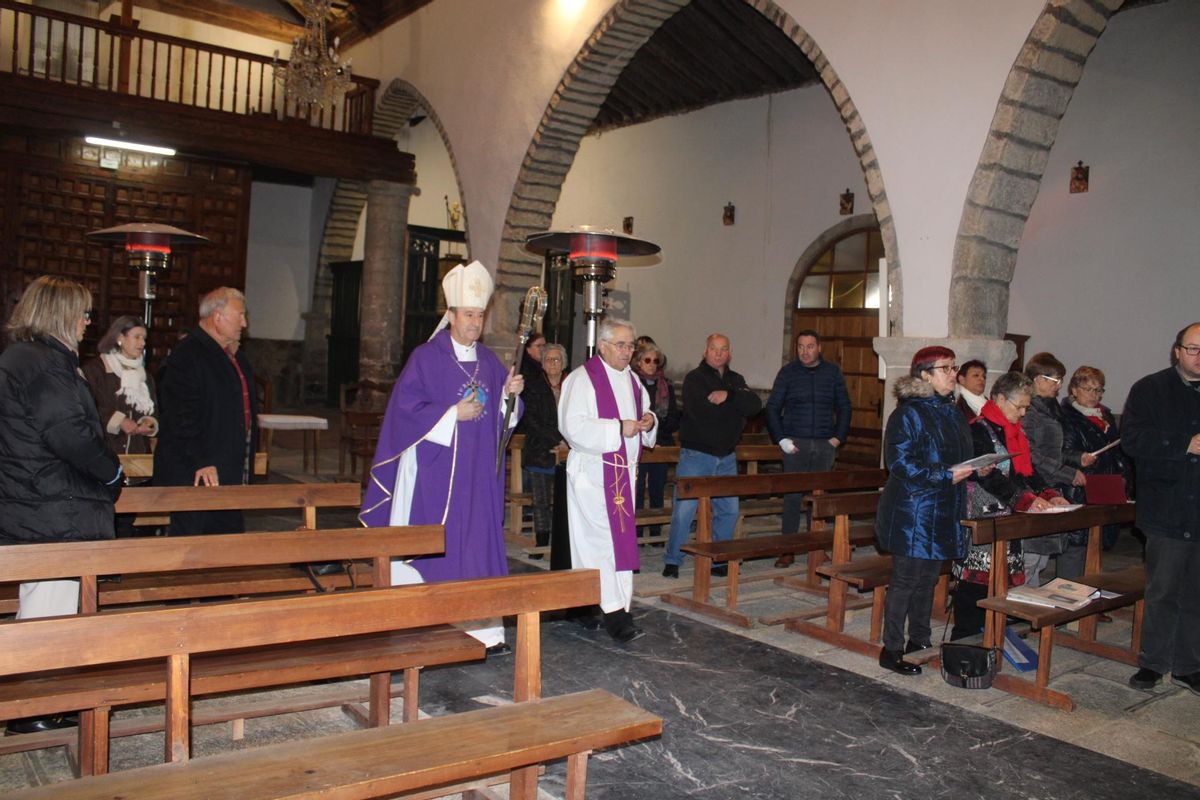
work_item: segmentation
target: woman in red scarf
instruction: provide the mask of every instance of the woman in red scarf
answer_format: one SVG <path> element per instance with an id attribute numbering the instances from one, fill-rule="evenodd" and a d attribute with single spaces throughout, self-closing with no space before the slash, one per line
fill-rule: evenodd
<path id="1" fill-rule="evenodd" d="M 985 475 L 972 475 L 967 492 L 968 518 L 975 518 L 1029 510 L 1040 511 L 1054 505 L 1064 505 L 1068 502 L 1047 485 L 1033 465 L 1028 441 L 1020 422 L 1030 405 L 1033 389 L 1031 380 L 1021 373 L 1009 372 L 996 380 L 978 418 L 970 424 L 975 456 L 991 453 L 1012 453 L 1013 457 Z M 975 604 L 986 596 L 990 565 L 990 546 L 972 546 L 966 558 L 955 564 L 954 572 L 959 582 L 954 594 L 954 626 L 951 639 L 965 638 L 983 630 L 984 614 Z M 1009 545 L 1008 571 L 1010 585 L 1024 584 L 1023 557 L 1018 541 Z"/>

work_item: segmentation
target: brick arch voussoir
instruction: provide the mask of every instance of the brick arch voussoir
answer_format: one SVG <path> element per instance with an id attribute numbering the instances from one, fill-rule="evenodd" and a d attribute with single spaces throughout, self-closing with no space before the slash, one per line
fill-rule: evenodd
<path id="1" fill-rule="evenodd" d="M 581 141 L 620 74 L 638 50 L 666 20 L 683 8 L 690 0 L 622 0 L 611 9 L 582 46 L 551 97 L 522 163 L 502 231 L 491 325 L 496 340 L 512 346 L 522 296 L 541 274 L 542 260 L 523 249 L 527 235 L 545 230 L 550 226 L 563 181 L 572 164 Z M 892 291 L 891 319 L 901 320 L 900 260 L 892 215 L 878 162 L 865 126 L 844 85 L 811 36 L 771 0 L 744 0 L 791 38 L 814 65 L 841 115 L 866 178 L 868 192 L 882 235 Z"/>
<path id="2" fill-rule="evenodd" d="M 1025 225 L 1039 190 L 1048 158 L 1062 119 L 1091 52 L 1112 16 L 1125 0 L 1051 0 L 1035 22 L 1007 77 L 978 163 L 968 189 L 953 254 L 949 302 L 949 334 L 953 337 L 1001 338 L 1007 331 L 1010 286 Z"/>

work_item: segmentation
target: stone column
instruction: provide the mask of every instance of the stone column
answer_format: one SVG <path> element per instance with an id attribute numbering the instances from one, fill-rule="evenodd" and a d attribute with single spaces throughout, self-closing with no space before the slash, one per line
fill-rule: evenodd
<path id="1" fill-rule="evenodd" d="M 368 187 L 361 297 L 359 374 L 361 380 L 390 381 L 398 375 L 402 350 L 404 280 L 406 257 L 406 233 L 410 198 L 415 186 L 385 181 L 370 181 Z M 359 399 L 363 407 L 381 407 L 388 401 L 385 396 Z"/>
<path id="2" fill-rule="evenodd" d="M 892 391 L 897 379 L 910 373 L 910 367 L 913 355 L 923 347 L 937 345 L 947 346 L 956 353 L 956 363 L 962 364 L 971 359 L 978 359 L 988 366 L 986 393 L 995 378 L 1005 373 L 1016 357 L 1016 346 L 1012 341 L 982 338 L 967 338 L 875 337 L 873 341 L 875 351 L 886 368 L 883 420 L 886 428 L 886 421 L 897 404 Z"/>

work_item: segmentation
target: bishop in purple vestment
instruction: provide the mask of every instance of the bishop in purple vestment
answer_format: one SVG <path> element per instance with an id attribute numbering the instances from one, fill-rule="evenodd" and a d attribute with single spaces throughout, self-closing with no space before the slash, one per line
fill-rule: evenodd
<path id="1" fill-rule="evenodd" d="M 519 394 L 524 385 L 521 376 L 511 376 L 493 352 L 478 342 L 492 282 L 485 268 L 476 261 L 469 267 L 455 267 L 442 283 L 447 295 L 449 330 L 439 331 L 426 343 L 413 350 L 390 397 L 359 519 L 366 525 L 445 524 L 445 555 L 419 558 L 410 563 L 426 582 L 507 575 L 503 530 L 504 474 L 496 475 L 496 452 L 501 443 L 505 394 Z"/>

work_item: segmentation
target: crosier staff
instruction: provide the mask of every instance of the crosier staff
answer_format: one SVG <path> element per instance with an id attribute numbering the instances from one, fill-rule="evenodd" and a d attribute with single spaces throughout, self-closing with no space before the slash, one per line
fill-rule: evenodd
<path id="1" fill-rule="evenodd" d="M 546 311 L 548 297 L 546 291 L 538 284 L 529 289 L 524 300 L 522 316 L 518 331 L 519 340 L 510 374 L 519 374 L 527 343 L 532 331 L 541 321 Z M 515 396 L 509 395 L 506 400 L 505 411 L 501 429 L 502 437 L 496 458 L 496 475 L 500 474 L 505 453 L 512 434 L 510 423 L 516 402 Z"/>

